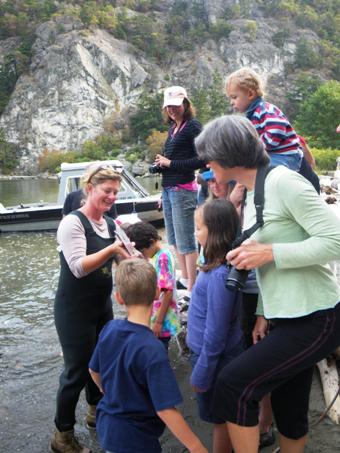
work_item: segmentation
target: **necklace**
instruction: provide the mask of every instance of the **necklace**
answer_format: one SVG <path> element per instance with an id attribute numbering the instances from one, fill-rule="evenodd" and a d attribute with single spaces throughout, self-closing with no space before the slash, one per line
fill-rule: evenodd
<path id="1" fill-rule="evenodd" d="M 181 126 L 175 126 L 175 128 L 171 131 L 170 136 L 171 134 L 171 138 L 172 140 L 175 136 L 175 135 L 182 131 L 185 126 L 187 121 L 184 121 L 184 122 L 179 125 Z"/>

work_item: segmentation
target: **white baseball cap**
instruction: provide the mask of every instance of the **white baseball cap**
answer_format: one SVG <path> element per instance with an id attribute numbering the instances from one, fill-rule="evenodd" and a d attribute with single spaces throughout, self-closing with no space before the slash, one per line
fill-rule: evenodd
<path id="1" fill-rule="evenodd" d="M 190 102 L 188 98 L 186 90 L 183 87 L 179 86 L 171 86 L 173 87 L 166 88 L 164 91 L 164 97 L 163 108 L 172 105 L 176 106 L 180 106 L 183 102 L 184 99 L 186 99 Z"/>

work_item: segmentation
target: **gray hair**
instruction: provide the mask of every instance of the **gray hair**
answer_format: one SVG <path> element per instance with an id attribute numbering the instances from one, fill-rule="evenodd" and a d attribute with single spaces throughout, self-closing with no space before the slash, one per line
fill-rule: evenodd
<path id="1" fill-rule="evenodd" d="M 255 128 L 248 119 L 239 115 L 226 115 L 215 119 L 206 124 L 203 130 L 195 140 L 196 147 L 199 158 L 207 163 L 215 160 L 221 167 L 228 168 L 238 167 L 251 168 L 257 168 L 269 163 L 269 157 L 265 150 L 263 143 L 259 137 Z"/>

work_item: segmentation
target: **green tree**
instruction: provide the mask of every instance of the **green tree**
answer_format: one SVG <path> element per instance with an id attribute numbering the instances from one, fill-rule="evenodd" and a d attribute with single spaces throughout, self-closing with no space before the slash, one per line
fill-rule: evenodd
<path id="1" fill-rule="evenodd" d="M 321 81 L 319 77 L 315 75 L 311 75 L 304 72 L 299 75 L 294 83 L 287 93 L 287 98 L 289 101 L 288 108 L 286 109 L 286 113 L 289 118 L 292 122 L 300 111 L 303 102 L 304 102 L 318 89 L 321 84 Z"/>
<path id="2" fill-rule="evenodd" d="M 215 71 L 213 75 L 213 84 L 209 87 L 208 92 L 210 102 L 211 118 L 215 117 L 220 116 L 224 114 L 228 111 L 228 103 L 225 92 L 224 82 L 219 72 Z"/>
<path id="3" fill-rule="evenodd" d="M 109 158 L 115 157 L 119 154 L 121 147 L 121 141 L 119 137 L 109 133 L 99 134 L 94 140 L 87 140 L 83 143 L 80 154 L 82 158 L 85 157 L 91 160 L 103 160 Z"/>
<path id="4" fill-rule="evenodd" d="M 17 145 L 14 144 L 7 141 L 4 130 L 0 128 L 0 173 L 7 174 L 11 173 L 18 164 L 19 162 L 18 158 L 19 154 Z"/>
<path id="5" fill-rule="evenodd" d="M 225 114 L 228 110 L 228 103 L 224 91 L 224 84 L 221 76 L 216 70 L 213 75 L 213 79 L 212 84 L 207 87 L 198 88 L 193 91 L 192 100 L 196 109 L 197 113 L 197 117 L 202 124 L 204 124 L 210 120 L 218 116 Z"/>
<path id="6" fill-rule="evenodd" d="M 340 148 L 340 144 L 339 135 L 335 131 L 339 123 L 340 101 L 340 82 L 332 80 L 321 85 L 316 92 L 309 97 L 301 106 L 300 113 L 297 117 L 295 126 L 299 133 L 308 137 L 311 146 L 328 148 Z"/>
<path id="7" fill-rule="evenodd" d="M 213 23 L 210 27 L 210 33 L 215 40 L 218 41 L 218 40 L 223 38 L 227 39 L 233 28 L 233 27 L 229 21 L 222 18 L 223 19 L 218 19 L 214 25 Z"/>
<path id="8" fill-rule="evenodd" d="M 164 123 L 161 110 L 163 101 L 163 93 L 158 93 L 155 95 L 150 95 L 146 93 L 143 93 L 138 101 L 136 113 L 130 117 L 130 138 L 135 142 L 139 139 L 145 140 L 152 132 L 154 130 L 164 131 L 168 128 Z"/>
<path id="9" fill-rule="evenodd" d="M 296 68 L 307 69 L 320 67 L 322 60 L 320 56 L 313 48 L 310 42 L 307 39 L 303 38 L 298 42 L 296 49 L 295 58 L 294 64 Z"/>

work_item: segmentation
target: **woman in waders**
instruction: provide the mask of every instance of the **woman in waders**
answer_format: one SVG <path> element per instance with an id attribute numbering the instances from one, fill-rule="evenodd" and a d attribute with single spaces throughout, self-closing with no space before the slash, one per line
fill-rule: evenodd
<path id="1" fill-rule="evenodd" d="M 112 261 L 118 255 L 122 258 L 129 257 L 119 241 L 115 241 L 115 226 L 111 218 L 104 216 L 114 203 L 120 187 L 121 177 L 109 166 L 98 166 L 90 168 L 84 178 L 85 190 L 87 197 L 85 204 L 79 209 L 64 217 L 58 229 L 57 236 L 59 247 L 61 266 L 59 282 L 55 300 L 55 323 L 62 349 L 64 360 L 64 368 L 60 376 L 55 419 L 56 430 L 51 442 L 51 450 L 56 453 L 75 453 L 88 451 L 81 446 L 74 435 L 75 412 L 80 393 L 85 386 L 88 405 L 86 420 L 87 426 L 95 428 L 95 408 L 102 396 L 88 373 L 88 364 L 97 341 L 99 333 L 106 322 L 113 318 L 111 295 L 112 289 Z"/>

